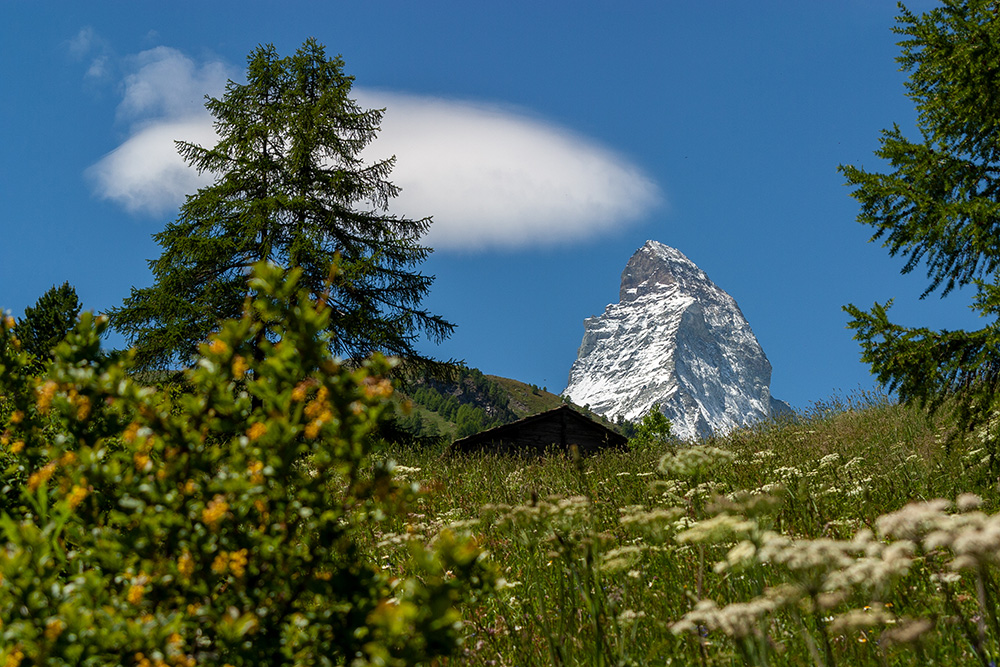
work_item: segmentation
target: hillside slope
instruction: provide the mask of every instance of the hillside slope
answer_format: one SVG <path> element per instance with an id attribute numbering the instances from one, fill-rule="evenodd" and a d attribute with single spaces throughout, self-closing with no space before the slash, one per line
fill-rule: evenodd
<path id="1" fill-rule="evenodd" d="M 402 429 L 420 438 L 453 440 L 555 408 L 568 401 L 542 388 L 513 379 L 484 374 L 478 369 L 458 365 L 452 377 L 445 379 L 409 378 L 399 393 L 403 402 L 409 404 L 409 414 L 402 406 L 397 421 Z M 569 403 L 577 410 L 610 425 L 606 420 L 583 408 Z"/>

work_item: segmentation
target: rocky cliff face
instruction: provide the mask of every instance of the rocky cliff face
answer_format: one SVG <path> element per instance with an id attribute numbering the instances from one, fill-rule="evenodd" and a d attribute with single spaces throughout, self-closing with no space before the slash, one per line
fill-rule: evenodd
<path id="1" fill-rule="evenodd" d="M 706 274 L 678 250 L 650 240 L 629 259 L 621 278 L 620 303 L 608 305 L 603 315 L 586 319 L 584 337 L 569 375 L 569 384 L 563 393 L 572 400 L 610 418 L 638 419 L 657 403 L 673 424 L 673 432 L 681 438 L 690 439 L 726 431 L 788 409 L 787 405 L 770 397 L 771 365 L 734 299 L 710 280 Z"/>

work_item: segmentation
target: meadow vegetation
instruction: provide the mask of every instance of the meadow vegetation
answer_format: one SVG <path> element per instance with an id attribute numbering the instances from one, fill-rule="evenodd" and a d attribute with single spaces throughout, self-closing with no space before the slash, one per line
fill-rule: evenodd
<path id="1" fill-rule="evenodd" d="M 646 447 L 580 459 L 560 452 L 544 458 L 442 456 L 440 451 L 382 450 L 396 477 L 418 483 L 422 492 L 409 512 L 380 525 L 367 546 L 384 568 L 402 576 L 405 550 L 413 541 L 430 546 L 440 535 L 464 534 L 488 551 L 502 578 L 498 593 L 466 612 L 465 643 L 454 664 L 511 665 L 842 665 L 993 664 L 1000 652 L 997 564 L 1000 554 L 997 479 L 976 436 L 947 448 L 948 421 L 876 394 L 862 393 L 822 403 L 793 421 L 763 424 L 694 445 L 675 443 L 658 452 Z"/>

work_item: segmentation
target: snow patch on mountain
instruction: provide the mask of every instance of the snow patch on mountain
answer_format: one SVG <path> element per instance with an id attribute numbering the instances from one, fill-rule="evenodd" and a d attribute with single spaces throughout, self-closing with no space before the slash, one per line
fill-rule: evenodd
<path id="1" fill-rule="evenodd" d="M 631 257 L 622 275 L 619 303 L 608 305 L 603 315 L 584 320 L 585 333 L 563 394 L 579 405 L 588 405 L 596 412 L 610 418 L 640 419 L 656 402 L 673 424 L 673 433 L 686 440 L 725 432 L 780 412 L 790 411 L 787 405 L 770 396 L 771 365 L 734 299 L 710 280 L 706 274 L 678 250 L 650 240 Z"/>

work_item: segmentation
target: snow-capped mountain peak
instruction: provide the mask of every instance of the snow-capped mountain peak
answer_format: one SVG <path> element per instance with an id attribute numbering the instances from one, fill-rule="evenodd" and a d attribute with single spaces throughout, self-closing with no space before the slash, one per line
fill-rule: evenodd
<path id="1" fill-rule="evenodd" d="M 574 401 L 610 418 L 638 419 L 657 403 L 673 424 L 673 432 L 684 440 L 724 432 L 789 408 L 769 395 L 771 365 L 734 299 L 710 280 L 707 275 L 679 250 L 650 240 L 631 257 L 622 274 L 619 303 L 608 305 L 603 315 L 584 320 L 585 333 L 564 394 Z"/>

